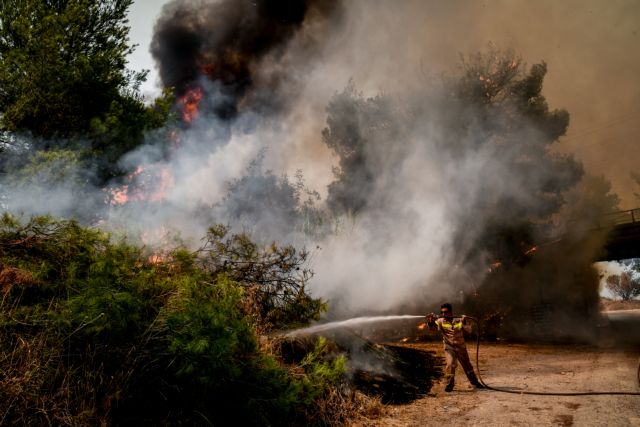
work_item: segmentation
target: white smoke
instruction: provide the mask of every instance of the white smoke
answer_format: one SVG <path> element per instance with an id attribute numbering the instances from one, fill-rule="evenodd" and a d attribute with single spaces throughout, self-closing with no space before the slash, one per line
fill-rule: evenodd
<path id="1" fill-rule="evenodd" d="M 527 152 L 527 142 L 539 138 L 535 126 L 523 126 L 514 137 L 522 143 L 514 154 L 507 145 L 476 143 L 485 137 L 473 127 L 460 134 L 459 152 L 442 146 L 451 142 L 451 127 L 440 120 L 448 112 L 436 112 L 443 105 L 436 100 L 447 95 L 423 89 L 438 80 L 430 77 L 455 65 L 455 55 L 448 58 L 418 56 L 421 41 L 410 37 L 419 24 L 410 14 L 422 3 L 416 2 L 396 8 L 392 3 L 357 1 L 345 3 L 344 25 L 336 26 L 332 32 L 323 27 L 321 47 L 307 51 L 308 42 L 319 30 L 315 25 L 303 26 L 279 54 L 296 84 L 273 85 L 274 99 L 287 98 L 286 108 L 265 116 L 260 109 L 241 108 L 233 120 L 224 120 L 203 109 L 190 126 L 152 133 L 144 145 L 124 157 L 121 165 L 134 174 L 140 167 L 145 171 L 129 181 L 112 184 L 140 186 L 148 198 L 97 208 L 95 201 L 107 197 L 101 188 L 82 200 L 91 201 L 91 207 L 79 207 L 78 188 L 66 182 L 22 188 L 20 198 L 12 191 L 13 209 L 30 213 L 50 212 L 64 217 L 81 210 L 91 210 L 105 228 L 129 235 L 144 235 L 148 245 L 163 241 L 166 234 L 175 233 L 190 246 L 197 247 L 207 228 L 216 222 L 230 224 L 234 231 L 250 231 L 262 241 L 274 240 L 312 247 L 312 267 L 316 274 L 310 286 L 313 295 L 328 299 L 330 304 L 347 313 L 382 312 L 423 301 L 427 304 L 446 298 L 457 298 L 482 280 L 485 266 L 482 253 L 471 259 L 460 259 L 484 230 L 484 220 L 502 198 L 512 198 L 517 205 L 531 206 L 539 202 L 523 189 L 532 181 L 546 179 L 547 171 L 524 175 L 503 161 Z M 366 153 L 380 163 L 368 200 L 368 208 L 354 216 L 347 214 L 330 217 L 320 238 L 304 235 L 285 200 L 299 200 L 300 194 L 289 195 L 281 177 L 302 168 L 307 186 L 324 196 L 316 208 L 326 209 L 327 188 L 336 178 L 331 171 L 340 161 L 323 142 L 321 133 L 327 116 L 325 109 L 332 97 L 343 89 L 351 77 L 368 95 L 390 90 L 415 113 L 411 119 L 397 118 L 397 125 L 407 128 L 399 139 L 384 141 Z M 228 95 L 215 82 L 200 81 L 206 101 L 202 105 L 225 105 Z M 256 208 L 247 216 L 238 215 L 224 203 L 240 200 Z M 251 173 L 252 163 L 262 178 L 234 186 Z M 277 67 L 275 58 L 266 57 L 264 66 Z M 158 200 L 147 200 L 159 188 L 163 191 Z M 394 158 L 394 168 L 383 167 L 388 157 Z M 173 132 L 177 133 L 178 142 L 168 142 Z M 461 229 L 470 239 L 460 241 Z M 240 192 L 230 198 L 230 187 Z M 159 182 L 164 175 L 170 180 L 166 183 Z"/>

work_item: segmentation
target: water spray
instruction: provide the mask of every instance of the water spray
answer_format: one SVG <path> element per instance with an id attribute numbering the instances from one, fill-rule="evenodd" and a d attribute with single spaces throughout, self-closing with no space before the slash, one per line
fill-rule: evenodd
<path id="1" fill-rule="evenodd" d="M 387 316 L 368 316 L 358 317 L 340 321 L 335 321 L 304 328 L 292 331 L 286 334 L 287 337 L 293 337 L 301 335 L 317 333 L 339 328 L 344 328 L 386 321 L 409 319 L 424 318 L 424 315 L 391 315 Z"/>
<path id="2" fill-rule="evenodd" d="M 505 393 L 527 395 L 554 396 L 582 396 L 605 395 L 640 395 L 640 392 L 600 391 L 576 392 L 553 392 L 531 391 L 519 391 L 500 388 L 488 385 L 483 379 L 480 372 L 479 358 L 481 322 L 475 317 L 464 315 L 450 317 L 441 315 L 432 314 L 431 318 L 445 318 L 459 321 L 465 319 L 476 323 L 477 328 L 476 351 L 476 368 L 479 381 L 486 389 Z M 389 316 L 372 316 L 358 317 L 340 321 L 336 321 L 296 330 L 290 332 L 285 336 L 290 337 L 327 331 L 338 328 L 346 328 L 360 325 L 395 320 L 425 318 L 430 316 L 420 315 L 391 315 Z M 640 363 L 638 369 L 638 381 L 640 385 Z"/>

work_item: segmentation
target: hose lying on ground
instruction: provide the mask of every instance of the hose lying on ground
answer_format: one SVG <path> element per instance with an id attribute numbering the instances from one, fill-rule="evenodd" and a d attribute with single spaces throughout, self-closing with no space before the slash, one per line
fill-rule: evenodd
<path id="1" fill-rule="evenodd" d="M 480 333 L 481 329 L 479 320 L 473 317 L 465 316 L 465 318 L 473 321 L 477 324 L 476 362 L 476 366 L 479 382 L 487 389 L 500 392 L 515 394 L 537 395 L 544 396 L 579 396 L 602 395 L 640 395 L 640 392 L 603 391 L 571 392 L 552 392 L 530 391 L 518 391 L 499 388 L 488 385 L 482 378 L 480 371 L 479 359 L 480 339 Z M 638 369 L 638 381 L 640 386 L 640 363 Z"/>
<path id="2" fill-rule="evenodd" d="M 477 323 L 478 332 L 477 330 L 476 355 L 476 368 L 478 372 L 478 378 L 481 384 L 486 388 L 490 390 L 514 394 L 540 395 L 561 396 L 578 396 L 601 395 L 640 395 L 640 392 L 601 391 L 573 392 L 552 392 L 530 391 L 520 391 L 497 388 L 490 386 L 482 379 L 480 371 L 479 359 L 480 337 L 480 322 L 475 318 L 467 316 L 467 318 Z M 638 380 L 640 384 L 640 364 L 638 370 Z"/>

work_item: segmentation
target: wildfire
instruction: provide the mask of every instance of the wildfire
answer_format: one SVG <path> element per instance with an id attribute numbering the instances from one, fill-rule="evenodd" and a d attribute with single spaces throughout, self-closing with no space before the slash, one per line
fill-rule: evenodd
<path id="1" fill-rule="evenodd" d="M 129 174 L 126 178 L 127 184 L 124 184 L 119 187 L 114 188 L 106 190 L 108 194 L 109 204 L 114 205 L 122 205 L 127 203 L 132 200 L 136 200 L 137 196 L 137 192 L 132 188 L 131 189 L 130 183 L 139 175 L 145 170 L 142 166 L 138 166 L 135 171 Z"/>
<path id="2" fill-rule="evenodd" d="M 134 201 L 145 201 L 158 202 L 165 198 L 168 191 L 174 184 L 173 177 L 169 169 L 165 166 L 161 166 L 151 171 L 142 166 L 138 166 L 135 171 L 126 176 L 127 183 L 120 186 L 106 190 L 108 194 L 108 201 L 111 206 L 122 205 Z"/>
<path id="3" fill-rule="evenodd" d="M 169 270 L 174 270 L 177 266 L 173 263 L 174 259 L 169 252 L 158 252 L 148 256 L 147 261 L 148 264 L 158 266 L 165 266 L 169 268 Z"/>
<path id="4" fill-rule="evenodd" d="M 427 323 L 421 323 L 416 327 L 418 328 L 416 329 L 423 330 L 427 328 Z"/>
<path id="5" fill-rule="evenodd" d="M 502 262 L 498 261 L 495 262 L 490 264 L 488 268 L 487 267 L 487 272 L 490 273 L 498 269 L 502 266 Z"/>
<path id="6" fill-rule="evenodd" d="M 151 264 L 161 264 L 167 261 L 168 260 L 167 257 L 161 254 L 154 254 L 148 257 L 148 262 Z"/>
<path id="7" fill-rule="evenodd" d="M 163 200 L 166 196 L 167 191 L 172 187 L 174 183 L 172 174 L 167 167 L 162 167 L 157 175 L 158 180 L 155 190 L 148 196 L 147 200 L 151 201 L 156 202 Z"/>
<path id="8" fill-rule="evenodd" d="M 114 189 L 109 190 L 109 203 L 112 205 L 121 205 L 127 203 L 128 197 L 129 186 L 126 184 Z"/>
<path id="9" fill-rule="evenodd" d="M 106 189 L 108 203 L 113 206 L 122 205 L 135 201 L 143 201 L 158 202 L 164 200 L 168 191 L 174 184 L 174 179 L 169 169 L 165 165 L 152 164 L 147 166 L 139 166 L 125 178 L 125 183 L 118 187 Z M 196 86 L 186 91 L 184 95 L 177 100 L 177 105 L 181 108 L 183 121 L 188 124 L 192 123 L 199 115 L 199 105 L 204 93 L 202 87 Z M 181 145 L 180 133 L 174 128 L 167 135 L 171 143 L 171 148 L 176 151 Z"/>
<path id="10" fill-rule="evenodd" d="M 182 111 L 182 117 L 184 122 L 190 124 L 197 118 L 199 114 L 198 108 L 201 100 L 203 96 L 203 92 L 202 88 L 198 87 L 193 88 L 188 90 L 185 95 L 178 99 L 178 103 L 181 107 Z"/>
<path id="11" fill-rule="evenodd" d="M 171 245 L 172 237 L 171 232 L 166 226 L 161 226 L 145 230 L 140 233 L 140 239 L 145 246 L 153 250 L 153 252 L 147 257 L 147 262 L 153 265 L 170 263 L 173 260 L 171 256 Z"/>

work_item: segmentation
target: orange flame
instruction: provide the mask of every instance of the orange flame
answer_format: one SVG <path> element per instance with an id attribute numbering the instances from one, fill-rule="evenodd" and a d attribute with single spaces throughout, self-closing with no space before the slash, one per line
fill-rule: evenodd
<path id="1" fill-rule="evenodd" d="M 167 261 L 167 257 L 161 254 L 154 254 L 148 257 L 148 262 L 151 264 L 161 264 Z"/>
<path id="2" fill-rule="evenodd" d="M 132 190 L 129 184 L 124 184 L 119 187 L 107 190 L 109 199 L 109 204 L 114 205 L 121 205 L 125 204 L 134 199 L 135 195 L 133 194 L 134 190 Z M 130 183 L 139 175 L 145 170 L 142 166 L 138 166 L 135 171 L 126 176 L 126 180 Z"/>
<path id="3" fill-rule="evenodd" d="M 487 267 L 487 272 L 490 273 L 496 270 L 502 266 L 502 263 L 499 261 L 497 261 L 489 265 L 488 269 Z"/>
<path id="4" fill-rule="evenodd" d="M 189 89 L 186 94 L 178 99 L 178 103 L 182 109 L 182 117 L 184 122 L 189 124 L 193 122 L 193 120 L 197 118 L 199 114 L 198 107 L 201 100 L 203 96 L 203 90 L 199 87 L 194 87 L 196 88 Z"/>
<path id="5" fill-rule="evenodd" d="M 150 248 L 154 251 L 148 256 L 147 261 L 150 264 L 166 264 L 172 262 L 173 259 L 171 255 L 171 237 L 170 230 L 164 226 L 161 226 L 153 228 L 142 231 L 140 235 L 140 239 L 146 247 Z"/>
<path id="6" fill-rule="evenodd" d="M 164 200 L 167 192 L 174 184 L 173 177 L 169 169 L 165 166 L 161 166 L 158 172 L 149 172 L 142 166 L 138 166 L 135 171 L 128 175 L 126 179 L 128 182 L 118 187 L 106 190 L 108 194 L 108 203 L 113 206 L 125 204 L 134 201 L 145 201 L 158 202 Z"/>
<path id="7" fill-rule="evenodd" d="M 427 325 L 427 323 L 420 323 L 417 327 L 417 329 L 422 330 L 426 329 Z"/>
<path id="8" fill-rule="evenodd" d="M 110 190 L 109 189 L 109 194 L 110 198 L 109 203 L 112 205 L 121 205 L 127 203 L 128 199 L 128 193 L 129 187 L 126 183 L 120 187 Z"/>

